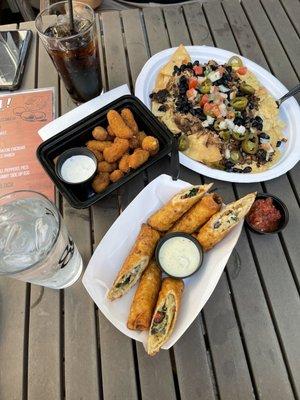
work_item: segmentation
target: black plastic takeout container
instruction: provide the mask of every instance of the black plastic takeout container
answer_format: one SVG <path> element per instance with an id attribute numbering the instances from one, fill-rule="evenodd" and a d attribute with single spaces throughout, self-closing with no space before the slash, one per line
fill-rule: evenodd
<path id="1" fill-rule="evenodd" d="M 151 112 L 139 99 L 132 95 L 126 95 L 114 101 L 49 139 L 41 144 L 37 150 L 37 157 L 45 170 L 61 193 L 74 208 L 87 208 L 106 196 L 133 178 L 166 155 L 171 151 L 173 137 L 170 131 L 160 123 L 157 119 Z M 125 107 L 129 108 L 133 113 L 140 130 L 144 130 L 147 135 L 151 135 L 155 137 L 159 140 L 160 150 L 155 156 L 149 158 L 148 161 L 136 170 L 128 173 L 116 183 L 112 183 L 103 191 L 99 193 L 94 192 L 90 182 L 85 183 L 84 188 L 80 185 L 74 185 L 63 182 L 57 175 L 55 171 L 55 159 L 64 152 L 71 148 L 84 146 L 87 141 L 93 139 L 92 134 L 92 130 L 97 126 L 102 126 L 107 127 L 108 124 L 106 116 L 108 111 L 112 109 L 119 111 Z M 101 98 L 99 104 L 101 107 Z"/>
<path id="2" fill-rule="evenodd" d="M 285 204 L 277 197 L 271 194 L 267 193 L 258 193 L 255 200 L 263 199 L 272 198 L 274 206 L 280 211 L 281 215 L 281 219 L 279 223 L 279 225 L 277 229 L 273 231 L 262 231 L 258 229 L 255 228 L 248 220 L 247 215 L 245 219 L 246 224 L 251 231 L 262 235 L 275 234 L 280 232 L 285 228 L 288 223 L 289 219 L 289 213 L 287 208 Z"/>
<path id="3" fill-rule="evenodd" d="M 203 263 L 203 260 L 204 256 L 202 247 L 198 241 L 195 237 L 189 234 L 182 232 L 169 232 L 171 233 L 166 233 L 159 241 L 156 247 L 155 252 L 155 258 L 158 265 L 163 272 L 167 275 L 173 278 L 178 279 L 185 279 L 190 277 L 196 273 L 197 272 L 198 272 Z M 188 239 L 192 241 L 196 246 L 199 252 L 200 256 L 200 262 L 198 266 L 195 270 L 195 271 L 188 275 L 182 277 L 178 277 L 166 272 L 162 265 L 160 264 L 159 257 L 159 253 L 162 246 L 166 241 L 173 237 L 178 237 L 178 236 L 187 238 Z"/>

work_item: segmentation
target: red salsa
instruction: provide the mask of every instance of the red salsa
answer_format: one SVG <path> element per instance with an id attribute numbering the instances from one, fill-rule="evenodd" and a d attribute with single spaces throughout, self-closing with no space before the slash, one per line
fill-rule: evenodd
<path id="1" fill-rule="evenodd" d="M 270 232 L 275 231 L 278 227 L 282 216 L 279 210 L 274 206 L 272 197 L 265 199 L 260 199 L 256 200 L 251 208 L 247 218 L 248 221 L 254 228 L 263 232 Z"/>

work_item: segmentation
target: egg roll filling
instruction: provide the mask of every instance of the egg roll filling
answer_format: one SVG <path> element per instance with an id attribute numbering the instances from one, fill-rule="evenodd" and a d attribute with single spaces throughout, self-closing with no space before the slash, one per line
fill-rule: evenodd
<path id="1" fill-rule="evenodd" d="M 214 229 L 216 230 L 220 228 L 221 226 L 221 231 L 223 231 L 227 229 L 233 223 L 238 222 L 238 220 L 239 210 L 229 210 L 223 214 L 221 218 L 216 221 L 213 226 Z M 222 217 L 222 221 L 221 219 Z"/>
<path id="2" fill-rule="evenodd" d="M 162 339 L 168 331 L 172 324 L 173 319 L 175 314 L 175 300 L 173 295 L 169 294 L 166 299 L 165 303 L 157 310 L 154 316 L 151 328 L 151 335 L 155 335 L 157 340 Z"/>
<path id="3" fill-rule="evenodd" d="M 180 197 L 182 198 L 180 199 L 184 199 L 194 197 L 199 192 L 199 188 L 195 187 L 187 191 L 187 193 L 186 193 Z"/>
<path id="4" fill-rule="evenodd" d="M 122 276 L 120 280 L 115 286 L 118 289 L 125 289 L 128 285 L 132 285 L 138 280 L 141 271 L 144 266 L 145 262 L 143 262 L 137 265 L 137 266 L 127 273 Z"/>

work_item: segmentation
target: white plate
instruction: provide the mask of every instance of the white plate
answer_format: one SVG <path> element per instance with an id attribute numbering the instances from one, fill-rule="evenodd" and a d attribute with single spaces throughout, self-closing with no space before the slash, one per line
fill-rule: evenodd
<path id="1" fill-rule="evenodd" d="M 151 214 L 158 209 L 180 190 L 191 184 L 180 180 L 174 182 L 169 175 L 160 175 L 141 191 L 114 223 L 104 237 L 96 249 L 89 263 L 82 280 L 85 287 L 90 295 L 101 311 L 112 324 L 123 333 L 129 337 L 145 344 L 147 340 L 147 334 L 129 330 L 126 325 L 130 306 L 136 287 L 120 299 L 111 302 L 106 299 L 106 294 L 122 264 L 134 243 L 140 229 L 141 224 L 146 221 Z M 202 267 L 195 275 L 185 280 L 185 289 L 183 295 L 182 303 L 177 322 L 172 335 L 163 348 L 167 349 L 174 345 L 190 325 L 199 313 L 211 295 L 219 279 L 231 253 L 239 237 L 243 225 L 241 221 L 230 233 L 226 238 L 205 255 Z"/>
<path id="2" fill-rule="evenodd" d="M 225 181 L 246 183 L 266 181 L 277 177 L 289 171 L 300 159 L 300 108 L 297 102 L 293 97 L 281 104 L 280 111 L 280 116 L 286 125 L 284 133 L 288 140 L 287 143 L 281 146 L 282 156 L 280 160 L 270 169 L 264 172 L 249 174 L 243 174 L 231 173 L 211 168 L 191 159 L 180 152 L 180 163 L 190 169 L 206 176 Z M 162 66 L 168 62 L 171 55 L 177 48 L 171 48 L 158 53 L 149 59 L 141 71 L 137 79 L 135 87 L 135 95 L 151 110 L 151 104 L 149 94 L 153 91 L 157 75 Z M 265 86 L 275 98 L 279 98 L 287 92 L 287 89 L 280 81 L 267 71 L 255 63 L 241 56 L 244 63 L 257 77 L 263 86 Z M 224 50 L 207 46 L 185 46 L 193 61 L 198 60 L 203 64 L 212 58 L 220 63 L 225 63 L 234 53 Z"/>

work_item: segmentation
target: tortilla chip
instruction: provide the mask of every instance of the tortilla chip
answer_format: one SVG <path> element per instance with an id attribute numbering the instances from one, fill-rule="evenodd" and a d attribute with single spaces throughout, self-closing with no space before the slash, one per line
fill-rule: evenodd
<path id="1" fill-rule="evenodd" d="M 169 80 L 172 75 L 174 68 L 175 65 L 178 66 L 185 64 L 191 61 L 191 60 L 190 56 L 185 48 L 181 43 L 180 45 L 176 50 L 171 57 L 171 58 L 167 64 L 161 69 L 158 75 L 156 80 L 155 91 L 161 90 L 166 88 L 167 85 Z"/>
<path id="2" fill-rule="evenodd" d="M 187 156 L 197 161 L 203 162 L 205 164 L 211 164 L 219 162 L 222 158 L 220 150 L 216 144 L 208 144 L 207 142 L 209 135 L 207 134 L 195 134 L 188 136 L 189 146 L 187 150 L 183 152 Z"/>

